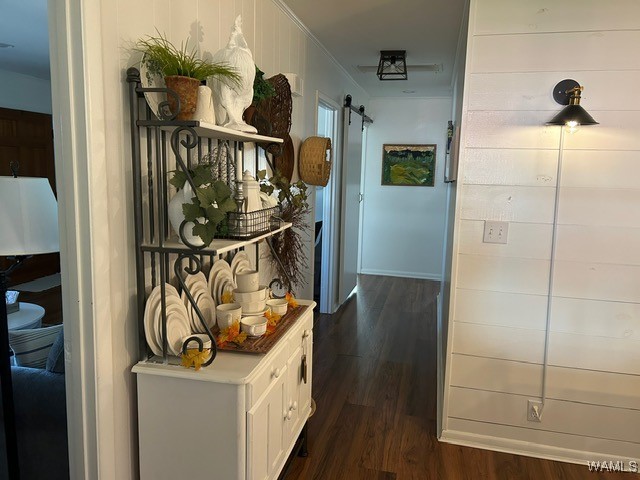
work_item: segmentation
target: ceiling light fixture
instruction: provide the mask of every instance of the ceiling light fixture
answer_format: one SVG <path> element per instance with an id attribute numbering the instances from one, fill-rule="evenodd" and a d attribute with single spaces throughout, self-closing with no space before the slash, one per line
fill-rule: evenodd
<path id="1" fill-rule="evenodd" d="M 584 87 L 574 80 L 567 79 L 560 82 L 554 87 L 553 96 L 554 100 L 558 103 L 566 106 L 546 124 L 551 125 L 555 125 L 566 126 L 572 128 L 582 125 L 594 125 L 598 124 L 588 112 L 580 105 L 581 95 Z"/>
<path id="2" fill-rule="evenodd" d="M 377 70 L 377 75 L 381 81 L 388 80 L 407 80 L 406 50 L 384 50 L 380 52 L 380 58 Z"/>

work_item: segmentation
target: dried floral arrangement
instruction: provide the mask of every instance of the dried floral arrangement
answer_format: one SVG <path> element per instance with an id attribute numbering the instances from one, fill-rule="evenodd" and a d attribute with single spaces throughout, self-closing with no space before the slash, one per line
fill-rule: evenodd
<path id="1" fill-rule="evenodd" d="M 306 220 L 310 211 L 308 203 L 307 185 L 301 181 L 291 184 L 277 169 L 271 178 L 267 178 L 267 170 L 263 170 L 258 173 L 261 191 L 271 196 L 276 191 L 281 207 L 281 216 L 284 221 L 292 223 L 292 228 L 287 229 L 272 238 L 272 246 L 280 261 L 273 260 L 273 264 L 280 280 L 292 282 L 288 287 L 290 291 L 294 285 L 303 285 L 307 284 L 302 271 L 308 268 L 308 261 L 303 251 L 304 244 L 302 235 L 308 233 L 310 227 Z"/>

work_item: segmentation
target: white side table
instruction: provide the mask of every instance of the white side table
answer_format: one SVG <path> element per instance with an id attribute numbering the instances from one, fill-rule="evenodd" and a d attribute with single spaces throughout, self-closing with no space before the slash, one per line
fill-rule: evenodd
<path id="1" fill-rule="evenodd" d="M 44 308 L 35 304 L 20 302 L 20 311 L 12 313 L 8 315 L 8 330 L 16 330 L 40 328 L 45 312 Z"/>

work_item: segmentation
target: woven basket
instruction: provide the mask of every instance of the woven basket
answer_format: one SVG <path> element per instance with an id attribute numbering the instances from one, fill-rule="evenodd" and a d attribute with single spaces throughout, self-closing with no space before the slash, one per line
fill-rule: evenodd
<path id="1" fill-rule="evenodd" d="M 310 185 L 323 186 L 327 185 L 330 175 L 332 163 L 332 151 L 330 138 L 320 137 L 309 137 L 303 143 L 300 150 L 298 168 L 300 178 L 306 183 Z"/>

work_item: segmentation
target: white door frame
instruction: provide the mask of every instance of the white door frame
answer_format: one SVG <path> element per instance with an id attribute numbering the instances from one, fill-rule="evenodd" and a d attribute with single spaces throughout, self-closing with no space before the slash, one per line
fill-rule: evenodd
<path id="1" fill-rule="evenodd" d="M 109 248 L 96 230 L 96 213 L 92 207 L 96 195 L 92 189 L 100 178 L 105 179 L 104 128 L 94 128 L 104 110 L 102 48 L 102 24 L 114 18 L 104 15 L 103 1 L 91 2 L 80 0 L 49 0 L 48 5 L 55 160 L 58 197 L 63 310 L 64 314 L 66 390 L 70 479 L 107 478 L 110 463 L 116 461 L 113 429 L 114 407 L 109 386 L 112 374 L 110 326 L 98 326 L 94 320 L 96 312 L 95 292 L 101 288 L 103 281 L 95 268 L 96 244 Z"/>
<path id="2" fill-rule="evenodd" d="M 332 172 L 323 196 L 323 233 L 321 273 L 322 277 L 327 279 L 327 289 L 321 289 L 320 302 L 320 313 L 334 313 L 338 307 L 337 301 L 338 269 L 339 228 L 339 217 L 334 213 L 339 211 L 336 207 L 339 203 L 341 173 L 341 144 L 339 134 L 341 126 L 340 121 L 341 117 L 340 113 L 342 109 L 335 101 L 323 93 L 316 91 L 315 112 L 315 132 L 318 132 L 318 110 L 321 103 L 333 110 L 334 118 L 334 132 L 332 140 L 333 160 Z"/>

